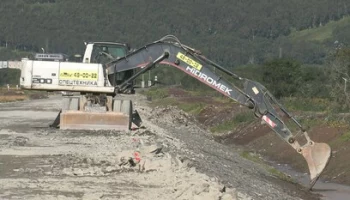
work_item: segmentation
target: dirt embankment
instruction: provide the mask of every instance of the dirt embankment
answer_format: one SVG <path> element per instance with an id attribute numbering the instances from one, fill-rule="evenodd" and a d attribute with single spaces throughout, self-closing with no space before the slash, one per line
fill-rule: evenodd
<path id="1" fill-rule="evenodd" d="M 307 186 L 309 179 L 307 165 L 303 157 L 298 154 L 269 128 L 258 120 L 252 120 L 246 115 L 247 111 L 252 115 L 251 111 L 232 102 L 214 96 L 199 97 L 175 88 L 169 90 L 170 97 L 176 100 L 165 100 L 165 102 L 176 103 L 179 107 L 188 108 L 204 99 L 205 106 L 202 105 L 199 110 L 195 108 L 191 116 L 204 128 L 221 132 L 213 134 L 216 141 L 227 146 L 237 149 L 242 148 L 244 152 L 243 156 L 256 162 L 263 162 L 268 163 L 283 171 L 295 181 Z M 350 178 L 349 163 L 346 158 L 350 152 L 349 144 L 350 140 L 350 135 L 349 114 L 334 114 L 330 115 L 326 113 L 304 112 L 300 111 L 293 113 L 302 124 L 310 127 L 308 133 L 312 140 L 316 142 L 324 142 L 329 144 L 332 149 L 332 156 L 330 162 L 326 168 L 320 179 L 315 186 L 314 189 L 327 199 L 347 199 L 350 195 Z M 300 132 L 297 137 L 298 141 L 304 144 L 306 140 Z M 288 126 L 294 134 L 297 132 L 296 126 L 292 126 L 288 123 Z M 284 117 L 285 122 L 288 122 L 288 117 Z M 285 179 L 285 177 L 280 178 Z"/>
<path id="2" fill-rule="evenodd" d="M 256 120 L 252 122 L 237 124 L 230 130 L 224 134 L 214 137 L 217 141 L 227 145 L 243 145 L 245 149 L 261 155 L 269 160 L 288 165 L 301 172 L 309 172 L 305 161 L 302 156 L 300 156 L 286 143 L 282 140 L 269 128 Z M 332 157 L 329 164 L 323 173 L 322 178 L 333 182 L 350 185 L 350 172 L 348 168 L 350 164 L 345 158 L 350 154 L 350 148 L 348 147 L 350 143 L 350 133 L 348 128 L 341 125 L 325 123 L 322 123 L 309 128 L 308 132 L 309 136 L 316 142 L 321 142 L 328 143 L 332 149 Z M 226 114 L 226 116 L 233 116 L 238 114 L 242 111 L 236 108 L 230 109 L 225 108 L 225 112 L 220 111 L 220 106 L 215 105 L 216 109 L 209 107 L 200 112 L 197 118 L 201 123 L 210 126 L 208 127 L 217 125 L 212 119 L 217 116 L 221 116 Z M 304 144 L 305 140 L 302 134 L 299 134 L 297 138 Z M 319 116 L 319 118 L 327 118 L 324 116 Z M 212 121 L 208 124 L 209 119 Z"/>
<path id="3" fill-rule="evenodd" d="M 207 106 L 202 108 L 200 112 L 194 114 L 195 119 L 208 129 L 212 129 L 228 122 L 226 129 L 219 134 L 214 134 L 217 141 L 229 146 L 232 145 L 240 145 L 248 151 L 251 151 L 275 162 L 288 165 L 301 172 L 308 172 L 307 166 L 304 159 L 300 156 L 274 133 L 267 126 L 262 124 L 257 120 L 244 119 L 236 122 L 231 120 L 245 113 L 249 110 L 232 102 L 224 101 L 218 101 L 211 97 L 193 97 L 190 93 L 182 91 L 181 89 L 174 88 L 169 90 L 170 98 L 176 98 L 177 104 L 186 103 L 195 103 L 203 99 Z M 299 111 L 297 115 L 306 123 L 312 124 L 308 132 L 311 138 L 316 142 L 326 142 L 332 147 L 332 158 L 322 177 L 322 178 L 333 182 L 350 185 L 350 172 L 348 169 L 350 163 L 345 159 L 350 152 L 349 143 L 350 145 L 350 126 L 348 120 L 347 115 L 340 115 L 334 119 L 330 119 L 331 117 L 326 114 L 309 112 L 305 113 Z M 298 138 L 305 142 L 299 134 Z"/>
<path id="4" fill-rule="evenodd" d="M 0 88 L 0 103 L 10 102 L 27 100 L 30 99 L 39 99 L 48 98 L 48 93 L 46 92 L 33 92 L 25 91 L 18 89 L 11 89 L 9 90 L 4 88 Z"/>
<path id="5" fill-rule="evenodd" d="M 132 132 L 98 131 L 64 131 L 46 128 L 48 124 L 55 118 L 60 104 L 60 98 L 56 97 L 45 99 L 4 104 L 0 104 L 0 199 L 180 199 L 226 199 L 318 199 L 317 195 L 311 194 L 298 185 L 283 181 L 267 172 L 265 167 L 243 158 L 234 148 L 223 145 L 214 141 L 210 133 L 204 130 L 194 122 L 189 115 L 174 107 L 162 108 L 150 108 L 142 96 L 133 97 L 137 108 L 143 118 L 145 128 Z"/>
<path id="6" fill-rule="evenodd" d="M 252 120 L 249 118 L 242 118 L 251 111 L 246 108 L 234 103 L 220 99 L 219 101 L 212 96 L 199 97 L 191 95 L 190 93 L 177 88 L 172 88 L 168 90 L 171 99 L 175 97 L 177 104 L 191 104 L 201 102 L 206 103 L 199 112 L 193 114 L 194 118 L 207 129 L 218 130 L 214 128 L 227 124 L 224 130 L 219 134 L 214 134 L 215 140 L 228 146 L 233 145 L 239 145 L 247 150 L 261 155 L 269 160 L 288 165 L 301 172 L 308 172 L 307 166 L 304 159 L 300 156 L 273 132 L 270 128 L 256 120 Z M 339 116 L 330 116 L 324 113 L 300 112 L 295 113 L 306 123 L 312 124 L 307 132 L 315 142 L 324 142 L 329 144 L 332 149 L 332 158 L 322 177 L 322 178 L 333 182 L 350 185 L 350 172 L 348 169 L 350 163 L 345 159 L 350 152 L 349 144 L 350 144 L 350 127 L 348 114 L 339 114 Z M 302 134 L 298 135 L 299 140 L 303 145 L 304 141 Z M 286 117 L 284 119 L 286 123 L 289 119 Z M 296 130 L 296 128 L 289 126 L 292 130 Z M 238 120 L 240 116 L 242 120 Z"/>

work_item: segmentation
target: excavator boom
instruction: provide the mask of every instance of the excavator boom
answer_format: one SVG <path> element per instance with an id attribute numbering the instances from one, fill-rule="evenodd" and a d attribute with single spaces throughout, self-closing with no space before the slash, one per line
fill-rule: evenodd
<path id="1" fill-rule="evenodd" d="M 137 76 L 156 66 L 156 64 L 164 64 L 172 66 L 182 71 L 237 102 L 253 110 L 256 117 L 260 118 L 266 124 L 280 137 L 295 149 L 299 153 L 304 157 L 308 165 L 310 173 L 310 189 L 311 189 L 326 166 L 330 158 L 331 152 L 329 145 L 322 143 L 316 143 L 311 140 L 305 130 L 295 118 L 287 112 L 287 111 L 273 96 L 264 86 L 257 82 L 244 78 L 240 77 L 208 59 L 195 49 L 182 44 L 175 36 L 166 36 L 166 37 L 147 45 L 119 59 L 113 61 L 107 64 L 107 71 L 110 82 L 116 87 L 116 91 L 123 92 Z M 300 129 L 303 133 L 307 141 L 302 147 L 283 121 L 276 108 L 282 110 Z M 137 68 L 142 68 L 140 72 L 136 74 L 121 84 L 114 82 L 118 73 Z M 222 77 L 211 70 L 215 68 L 221 71 L 243 83 L 242 89 L 227 81 Z"/>

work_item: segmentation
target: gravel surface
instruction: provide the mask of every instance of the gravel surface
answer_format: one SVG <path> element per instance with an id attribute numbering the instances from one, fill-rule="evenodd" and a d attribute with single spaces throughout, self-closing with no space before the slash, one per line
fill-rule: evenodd
<path id="1" fill-rule="evenodd" d="M 145 97 L 137 95 L 132 97 L 136 107 L 143 119 L 145 128 L 135 131 L 122 132 L 112 131 L 66 131 L 48 128 L 48 124 L 54 120 L 61 104 L 61 97 L 55 96 L 46 99 L 0 104 L 0 199 L 154 199 L 214 199 L 218 200 L 247 199 L 319 199 L 296 184 L 284 182 L 268 172 L 264 166 L 242 158 L 239 149 L 216 143 L 208 132 L 200 127 L 190 116 L 174 107 L 160 108 L 149 108 Z"/>

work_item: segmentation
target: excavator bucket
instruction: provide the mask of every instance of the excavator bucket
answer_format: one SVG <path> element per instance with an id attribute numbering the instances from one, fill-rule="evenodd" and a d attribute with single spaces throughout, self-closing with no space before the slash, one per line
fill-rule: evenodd
<path id="1" fill-rule="evenodd" d="M 330 159 L 331 155 L 331 149 L 329 145 L 325 143 L 319 143 L 311 142 L 311 144 L 305 145 L 306 146 L 302 147 L 302 151 L 301 154 L 303 155 L 307 162 L 309 168 L 310 174 L 310 184 L 309 189 L 311 190 L 312 188 L 327 165 Z"/>

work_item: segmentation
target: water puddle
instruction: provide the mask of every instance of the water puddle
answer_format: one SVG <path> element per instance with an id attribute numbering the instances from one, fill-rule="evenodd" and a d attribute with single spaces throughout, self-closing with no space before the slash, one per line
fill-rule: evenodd
<path id="1" fill-rule="evenodd" d="M 327 182 L 321 179 L 320 178 L 315 185 L 312 190 L 313 193 L 317 193 L 322 195 L 322 200 L 343 200 L 350 199 L 350 186 L 338 184 L 337 183 Z M 309 183 L 309 176 L 307 173 L 303 173 L 297 172 L 294 170 L 288 165 L 281 164 L 271 163 L 275 168 L 284 173 L 291 176 L 292 178 L 300 184 L 306 187 L 308 187 Z"/>

